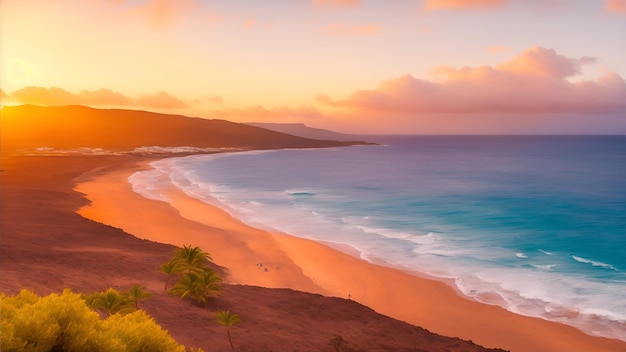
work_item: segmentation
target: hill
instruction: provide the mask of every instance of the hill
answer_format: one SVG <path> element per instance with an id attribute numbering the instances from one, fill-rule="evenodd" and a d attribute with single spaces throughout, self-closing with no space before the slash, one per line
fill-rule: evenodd
<path id="1" fill-rule="evenodd" d="M 145 146 L 162 146 L 166 147 L 187 146 L 203 148 L 221 147 L 252 149 L 300 148 L 346 146 L 354 143 L 307 139 L 258 127 L 221 120 L 196 118 L 134 110 L 98 109 L 80 106 L 45 107 L 29 105 L 12 107 L 3 107 L 0 113 L 0 147 L 3 151 L 47 147 L 57 149 L 68 149 L 85 147 L 115 149 L 129 149 Z"/>
<path id="2" fill-rule="evenodd" d="M 265 123 L 254 122 L 246 124 L 253 126 L 301 137 L 315 139 L 324 140 L 347 141 L 353 141 L 358 140 L 358 136 L 336 132 L 329 130 L 309 127 L 302 123 Z"/>

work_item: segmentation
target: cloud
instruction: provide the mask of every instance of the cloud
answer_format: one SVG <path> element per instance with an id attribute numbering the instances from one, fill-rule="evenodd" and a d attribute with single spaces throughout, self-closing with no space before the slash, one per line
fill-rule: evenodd
<path id="1" fill-rule="evenodd" d="M 81 104 L 80 97 L 58 87 L 44 88 L 46 87 L 29 86 L 13 92 L 10 96 L 12 100 L 27 104 L 44 105 L 68 105 Z"/>
<path id="2" fill-rule="evenodd" d="M 253 18 L 249 18 L 251 19 L 246 20 L 243 25 L 244 28 L 247 29 L 254 27 L 256 24 L 257 26 L 257 20 Z"/>
<path id="3" fill-rule="evenodd" d="M 144 5 L 136 7 L 133 11 L 139 15 L 145 17 L 153 28 L 160 29 L 164 29 L 169 28 L 181 22 L 185 14 L 191 12 L 197 3 L 193 0 L 151 0 Z"/>
<path id="4" fill-rule="evenodd" d="M 438 67 L 433 72 L 435 77 L 431 80 L 418 79 L 409 74 L 382 82 L 375 90 L 361 90 L 354 93 L 346 99 L 337 100 L 325 95 L 316 96 L 318 102 L 329 106 L 372 111 L 403 112 L 466 113 L 506 112 L 511 113 L 606 112 L 626 112 L 626 83 L 620 75 L 610 72 L 597 79 L 573 82 L 569 80 L 582 72 L 582 66 L 596 61 L 591 57 L 569 58 L 558 54 L 553 50 L 540 47 L 534 47 L 528 49 L 513 59 L 496 66 L 488 66 L 455 68 L 447 66 Z"/>
<path id="5" fill-rule="evenodd" d="M 330 24 L 325 27 L 325 31 L 328 35 L 333 36 L 353 35 L 354 36 L 372 36 L 378 34 L 380 31 L 380 26 L 376 24 L 364 25 L 359 26 L 343 24 Z"/>
<path id="6" fill-rule="evenodd" d="M 130 98 L 125 96 L 120 93 L 107 89 L 99 89 L 101 90 L 94 91 L 82 90 L 79 94 L 79 98 L 82 104 L 89 105 L 132 105 L 134 101 Z"/>
<path id="7" fill-rule="evenodd" d="M 109 89 L 102 89 L 91 91 L 87 90 L 83 90 L 76 94 L 58 87 L 45 88 L 45 87 L 30 86 L 15 91 L 7 95 L 7 100 L 11 100 L 19 103 L 49 106 L 72 105 L 105 106 L 131 106 L 166 109 L 171 109 L 187 107 L 186 103 L 162 91 L 152 95 L 145 95 L 136 100 Z"/>
<path id="8" fill-rule="evenodd" d="M 226 120 L 247 122 L 253 121 L 260 122 L 289 121 L 300 121 L 303 119 L 307 120 L 324 118 L 324 116 L 320 111 L 313 107 L 308 106 L 304 106 L 297 108 L 292 108 L 284 106 L 268 109 L 261 106 L 253 106 L 244 108 L 224 110 L 218 110 L 214 111 L 209 115 L 213 118 L 226 119 Z"/>
<path id="9" fill-rule="evenodd" d="M 360 5 L 361 1 L 359 0 L 313 0 L 313 4 L 318 5 L 327 5 L 337 7 L 355 7 Z"/>
<path id="10" fill-rule="evenodd" d="M 515 73 L 544 76 L 551 76 L 555 78 L 562 79 L 582 73 L 582 66 L 588 64 L 596 62 L 596 58 L 586 56 L 579 59 L 569 58 L 565 56 L 557 54 L 553 49 L 548 49 L 541 47 L 533 47 L 526 50 L 512 60 L 495 67 L 500 70 Z"/>
<path id="11" fill-rule="evenodd" d="M 479 8 L 488 9 L 498 7 L 504 5 L 506 2 L 506 0 L 425 0 L 425 10 L 462 10 L 466 9 Z"/>
<path id="12" fill-rule="evenodd" d="M 161 91 L 153 95 L 145 95 L 139 98 L 136 102 L 137 105 L 150 108 L 167 109 L 172 109 L 183 108 L 188 107 L 188 104 L 181 100 L 170 95 L 163 91 Z"/>
<path id="13" fill-rule="evenodd" d="M 219 16 L 204 11 L 199 0 L 144 0 L 140 1 L 132 0 L 89 0 L 90 5 L 99 5 L 101 10 L 117 14 L 127 18 L 135 23 L 146 24 L 153 29 L 160 30 L 164 30 L 169 29 L 183 22 L 191 16 L 201 19 L 205 19 L 209 22 L 214 22 L 220 19 Z"/>
<path id="14" fill-rule="evenodd" d="M 626 0 L 606 0 L 605 3 L 605 9 L 611 12 L 613 12 L 621 14 L 626 14 Z"/>
<path id="15" fill-rule="evenodd" d="M 218 96 L 207 96 L 198 100 L 198 102 L 204 101 L 205 102 L 216 104 L 220 104 L 224 102 L 224 100 L 222 97 Z"/>

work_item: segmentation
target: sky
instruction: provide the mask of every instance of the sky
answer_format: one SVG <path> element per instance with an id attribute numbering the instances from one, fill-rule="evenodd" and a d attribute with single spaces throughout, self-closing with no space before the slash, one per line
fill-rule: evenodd
<path id="1" fill-rule="evenodd" d="M 97 108 L 135 109 L 244 122 L 304 123 L 309 126 L 350 133 L 379 134 L 626 134 L 626 0 L 199 0 L 0 0 L 0 100 L 3 105 L 85 105 Z"/>

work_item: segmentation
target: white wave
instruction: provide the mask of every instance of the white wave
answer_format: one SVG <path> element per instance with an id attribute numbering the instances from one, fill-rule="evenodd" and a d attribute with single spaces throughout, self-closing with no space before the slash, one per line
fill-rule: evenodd
<path id="1" fill-rule="evenodd" d="M 556 264 L 541 265 L 537 264 L 531 264 L 531 266 L 541 270 L 545 270 L 548 271 L 553 269 L 556 265 Z"/>
<path id="2" fill-rule="evenodd" d="M 595 335 L 626 340 L 626 307 L 625 302 L 615 302 L 614 298 L 623 290 L 623 283 L 606 284 L 587 280 L 577 277 L 568 277 L 550 270 L 516 269 L 514 276 L 509 269 L 482 267 L 477 267 L 471 264 L 466 268 L 451 268 L 452 274 L 456 277 L 455 284 L 464 295 L 484 303 L 499 305 L 508 310 L 523 315 L 538 317 L 575 326 Z M 554 265 L 543 266 L 551 269 Z M 599 307 L 611 307 L 610 310 Z M 593 331 L 589 330 L 590 326 L 594 327 Z M 525 280 L 518 279 L 525 276 Z"/>
<path id="3" fill-rule="evenodd" d="M 224 150 L 221 148 L 205 148 L 186 146 L 167 147 L 161 146 L 144 146 L 135 148 L 129 153 L 136 154 L 171 154 L 184 153 L 219 152 Z"/>
<path id="4" fill-rule="evenodd" d="M 386 238 L 402 240 L 410 242 L 417 244 L 429 244 L 437 242 L 443 239 L 432 232 L 425 235 L 420 235 L 412 233 L 407 232 L 403 232 L 386 228 L 378 228 L 360 225 L 354 226 L 367 234 L 374 234 Z"/>
<path id="5" fill-rule="evenodd" d="M 525 254 L 521 252 L 519 252 L 515 254 L 516 257 L 524 259 L 524 258 L 528 258 L 529 257 Z"/>
<path id="6" fill-rule="evenodd" d="M 137 147 L 131 150 L 113 150 L 101 148 L 82 147 L 67 149 L 57 149 L 47 146 L 43 146 L 34 149 L 32 153 L 39 155 L 114 155 L 137 154 L 143 155 L 160 154 L 172 154 L 195 153 L 220 153 L 241 151 L 241 148 L 217 148 L 211 147 L 205 148 L 186 146 L 175 146 L 171 147 L 163 146 L 147 146 Z"/>
<path id="7" fill-rule="evenodd" d="M 150 170 L 140 171 L 134 173 L 128 177 L 128 181 L 131 185 L 133 191 L 141 195 L 146 198 L 156 200 L 168 202 L 169 200 L 165 191 L 169 183 L 169 177 L 167 173 L 160 169 L 152 169 Z"/>
<path id="8" fill-rule="evenodd" d="M 618 271 L 619 271 L 617 268 L 609 264 L 584 258 L 573 255 L 572 254 L 572 258 L 577 261 L 581 263 L 590 264 L 593 266 L 606 268 L 611 270 Z"/>
<path id="9" fill-rule="evenodd" d="M 40 155 L 55 155 L 53 156 L 62 155 L 122 155 L 123 153 L 115 151 L 108 150 L 101 148 L 97 148 L 83 147 L 68 149 L 56 149 L 52 147 L 44 146 L 35 149 L 33 154 Z"/>
<path id="10" fill-rule="evenodd" d="M 538 251 L 544 254 L 549 255 L 554 255 L 552 254 L 554 253 L 550 252 L 540 249 L 538 249 Z"/>

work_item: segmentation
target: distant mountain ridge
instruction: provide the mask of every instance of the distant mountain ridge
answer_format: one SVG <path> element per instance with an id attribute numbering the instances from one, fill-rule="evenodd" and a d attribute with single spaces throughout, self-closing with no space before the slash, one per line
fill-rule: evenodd
<path id="1" fill-rule="evenodd" d="M 48 147 L 58 149 L 65 149 L 86 147 L 97 148 L 128 149 L 145 146 L 217 148 L 221 147 L 251 149 L 310 148 L 344 146 L 363 143 L 352 143 L 343 141 L 317 140 L 296 136 L 248 125 L 222 120 L 197 118 L 135 110 L 105 109 L 98 109 L 82 106 L 66 106 L 46 107 L 30 105 L 3 107 L 0 111 L 0 147 L 2 151 Z"/>
<path id="2" fill-rule="evenodd" d="M 336 132 L 334 131 L 324 129 L 314 128 L 307 126 L 303 123 L 268 123 L 253 122 L 245 124 L 253 126 L 288 134 L 305 138 L 324 140 L 349 141 L 354 141 L 358 139 L 358 136 Z"/>

